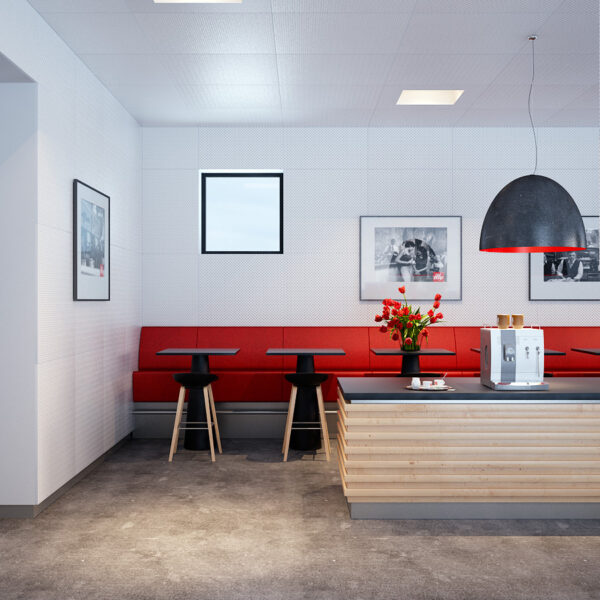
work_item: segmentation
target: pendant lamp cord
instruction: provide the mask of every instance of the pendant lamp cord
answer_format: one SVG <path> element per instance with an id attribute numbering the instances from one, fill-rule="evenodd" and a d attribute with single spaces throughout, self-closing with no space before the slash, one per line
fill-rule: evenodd
<path id="1" fill-rule="evenodd" d="M 528 103 L 528 111 L 533 135 L 535 147 L 535 164 L 533 172 L 534 176 L 536 174 L 538 162 L 538 150 L 537 139 L 533 120 L 531 110 L 531 100 L 532 92 L 535 76 L 535 54 L 534 47 L 536 36 L 531 36 L 529 39 L 531 40 L 532 56 L 532 74 L 530 86 L 529 90 Z"/>

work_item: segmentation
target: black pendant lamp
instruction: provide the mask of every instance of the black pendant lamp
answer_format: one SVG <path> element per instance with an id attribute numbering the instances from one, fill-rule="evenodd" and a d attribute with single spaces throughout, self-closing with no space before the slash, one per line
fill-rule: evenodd
<path id="1" fill-rule="evenodd" d="M 528 103 L 529 115 L 535 143 L 535 166 L 533 174 L 518 178 L 506 185 L 497 195 L 488 209 L 482 227 L 480 239 L 480 250 L 490 252 L 544 252 L 582 250 L 586 248 L 586 240 L 585 229 L 581 215 L 575 202 L 568 192 L 557 182 L 547 177 L 536 175 L 537 165 L 537 142 L 531 112 L 531 94 L 535 75 L 534 42 L 538 36 L 529 36 L 532 43 L 532 77 L 530 86 Z"/>

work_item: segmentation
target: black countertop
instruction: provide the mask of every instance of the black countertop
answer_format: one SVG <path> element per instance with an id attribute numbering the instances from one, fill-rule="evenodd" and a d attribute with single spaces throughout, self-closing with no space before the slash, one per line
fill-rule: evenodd
<path id="1" fill-rule="evenodd" d="M 553 378 L 548 381 L 550 388 L 546 391 L 496 391 L 482 385 L 477 377 L 457 378 L 446 378 L 446 383 L 456 391 L 426 391 L 405 389 L 411 382 L 411 378 L 395 377 L 341 377 L 337 380 L 346 401 L 357 403 L 412 403 L 435 402 L 472 403 L 487 403 L 512 401 L 522 403 L 600 402 L 600 378 L 589 377 Z"/>

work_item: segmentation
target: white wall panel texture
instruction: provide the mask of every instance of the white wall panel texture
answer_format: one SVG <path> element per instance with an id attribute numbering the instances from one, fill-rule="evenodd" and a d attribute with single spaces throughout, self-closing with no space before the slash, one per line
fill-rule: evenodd
<path id="1" fill-rule="evenodd" d="M 135 368 L 141 318 L 141 130 L 133 119 L 25 0 L 7 0 L 2 3 L 2 18 L 0 22 L 0 50 L 38 83 L 38 200 L 37 223 L 38 259 L 38 380 L 37 435 L 38 439 L 37 496 L 34 501 L 41 502 L 131 431 L 131 371 Z M 72 302 L 72 182 L 75 177 L 111 196 L 111 302 Z M 81 43 L 93 48 L 94 39 L 84 35 Z M 137 40 L 124 40 L 129 49 Z"/>
<path id="2" fill-rule="evenodd" d="M 535 148 L 528 128 L 144 128 L 144 231 L 143 324 L 148 325 L 370 325 L 379 303 L 359 301 L 359 215 L 459 215 L 463 217 L 463 301 L 448 302 L 443 309 L 448 325 L 478 325 L 491 323 L 498 312 L 523 312 L 528 323 L 547 325 L 600 322 L 598 303 L 529 302 L 528 297 L 528 256 L 478 252 L 480 227 L 487 208 L 498 191 L 512 179 L 532 172 Z M 190 169 L 284 169 L 284 255 L 202 255 L 188 248 L 198 245 L 198 188 L 192 184 Z M 593 128 L 539 128 L 539 173 L 556 179 L 570 191 L 584 214 L 599 214 L 598 130 Z"/>

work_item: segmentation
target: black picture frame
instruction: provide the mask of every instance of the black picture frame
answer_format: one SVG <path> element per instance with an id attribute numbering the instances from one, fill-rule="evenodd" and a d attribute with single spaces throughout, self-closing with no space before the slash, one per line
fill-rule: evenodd
<path id="1" fill-rule="evenodd" d="M 110 197 L 99 190 L 77 179 L 73 179 L 73 301 L 110 301 L 111 289 L 111 269 L 110 262 L 111 256 L 110 239 Z M 90 223 L 90 215 L 94 221 Z M 82 241 L 85 233 L 86 240 Z"/>
<path id="2" fill-rule="evenodd" d="M 541 253 L 529 254 L 529 300 L 533 302 L 541 302 L 552 301 L 556 302 L 573 301 L 584 302 L 600 300 L 600 250 L 598 240 L 600 236 L 600 218 L 596 215 L 582 215 L 586 231 L 595 231 L 593 246 L 587 245 L 591 243 L 588 239 L 586 250 L 576 252 L 576 254 L 586 258 L 584 260 L 594 259 L 594 279 L 580 282 L 568 281 L 548 284 L 544 279 L 543 283 L 538 280 L 545 278 L 544 267 L 544 256 L 556 254 L 567 254 L 567 252 L 551 253 Z M 594 256 L 589 256 L 592 249 Z M 587 294 L 582 294 L 583 290 Z"/>
<path id="3" fill-rule="evenodd" d="M 201 173 L 201 254 L 283 254 L 284 250 L 284 208 L 283 199 L 284 195 L 283 178 L 283 172 L 277 172 L 245 173 L 235 172 L 221 172 L 217 173 Z M 206 183 L 209 178 L 279 178 L 279 248 L 276 250 L 208 250 L 206 246 L 207 230 L 207 212 Z"/>
<path id="4" fill-rule="evenodd" d="M 462 250 L 462 217 L 458 215 L 364 215 L 359 217 L 359 300 L 377 302 L 387 297 L 393 298 L 398 297 L 398 287 L 404 285 L 407 289 L 407 296 L 409 301 L 432 301 L 436 293 L 441 293 L 445 300 L 456 301 L 462 300 L 462 273 L 463 269 Z M 447 240 L 448 248 L 452 247 L 452 258 L 455 262 L 453 269 L 453 275 L 457 279 L 450 289 L 445 281 L 417 282 L 406 282 L 399 280 L 378 283 L 374 286 L 367 278 L 373 275 L 367 267 L 367 252 L 369 256 L 374 250 L 372 239 L 368 244 L 365 239 L 365 225 L 369 220 L 372 224 L 371 228 L 377 225 L 389 228 L 434 228 L 445 226 L 451 233 Z M 446 262 L 446 276 L 448 272 L 448 266 Z"/>

